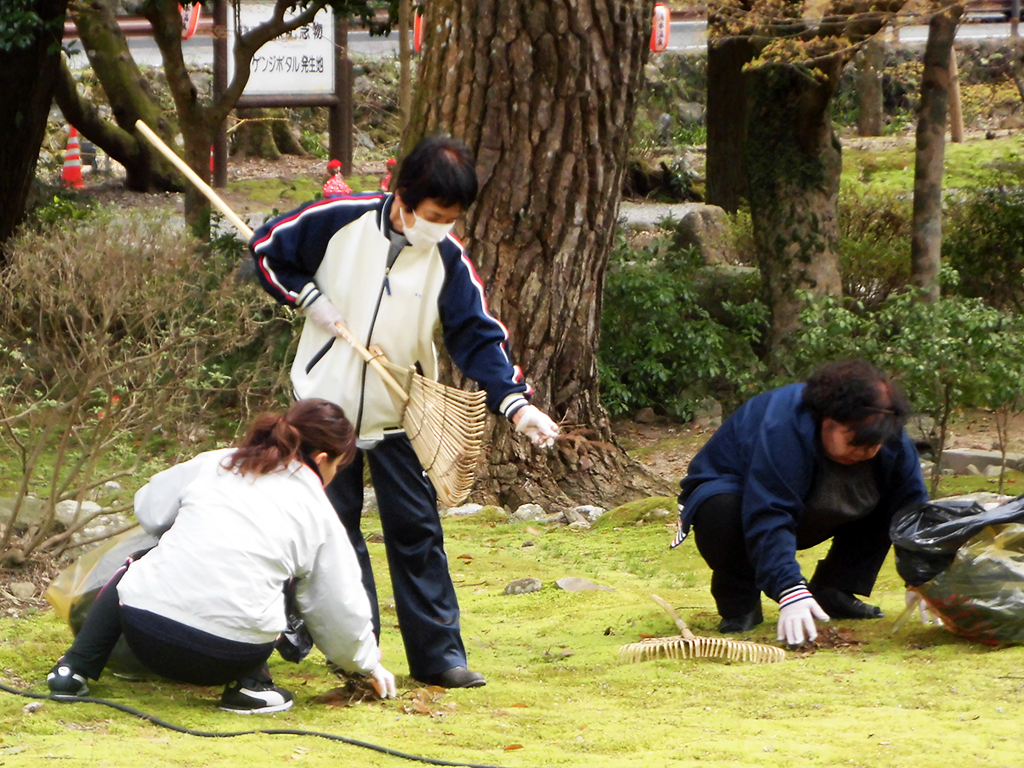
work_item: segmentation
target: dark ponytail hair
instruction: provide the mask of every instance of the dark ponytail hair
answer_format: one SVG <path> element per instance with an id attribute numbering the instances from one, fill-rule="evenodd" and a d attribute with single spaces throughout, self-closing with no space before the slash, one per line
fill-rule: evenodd
<path id="1" fill-rule="evenodd" d="M 316 453 L 325 452 L 331 461 L 341 456 L 345 457 L 342 466 L 348 466 L 355 454 L 355 430 L 339 405 L 320 399 L 308 399 L 295 402 L 283 415 L 269 413 L 258 416 L 251 425 L 245 437 L 233 455 L 225 461 L 225 467 L 238 470 L 244 474 L 264 475 L 287 466 L 293 460 L 311 459 Z"/>

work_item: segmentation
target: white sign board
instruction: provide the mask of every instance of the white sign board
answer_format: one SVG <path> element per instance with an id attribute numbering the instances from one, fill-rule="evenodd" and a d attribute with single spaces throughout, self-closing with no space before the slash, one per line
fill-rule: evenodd
<path id="1" fill-rule="evenodd" d="M 328 94 L 334 92 L 334 28 L 333 17 L 328 7 L 320 11 L 311 23 L 270 41 L 259 49 L 252 58 L 249 79 L 243 93 L 248 96 L 262 95 Z M 240 7 L 239 22 L 242 33 L 271 19 L 274 2 L 243 2 Z M 236 33 L 234 15 L 229 12 L 228 37 L 228 81 L 234 77 L 234 60 L 233 53 Z M 285 20 L 292 18 L 298 14 L 286 12 Z"/>

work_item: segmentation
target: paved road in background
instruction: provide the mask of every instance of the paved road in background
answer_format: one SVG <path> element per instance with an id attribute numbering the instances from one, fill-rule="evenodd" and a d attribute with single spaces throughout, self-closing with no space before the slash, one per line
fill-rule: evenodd
<path id="1" fill-rule="evenodd" d="M 706 22 L 702 20 L 671 22 L 669 50 L 680 51 L 701 49 L 706 45 Z M 349 31 L 349 46 L 352 53 L 364 56 L 397 55 L 397 32 L 386 38 L 371 37 L 367 31 Z M 962 25 L 958 31 L 957 40 L 995 39 L 1009 38 L 1010 34 L 1010 24 L 997 23 L 970 23 Z M 182 45 L 186 63 L 192 66 L 212 65 L 212 38 L 207 36 L 196 36 Z M 129 37 L 128 43 L 136 63 L 142 66 L 162 66 L 162 58 L 153 40 L 145 37 Z M 928 26 L 918 25 L 899 29 L 899 41 L 905 43 L 925 43 L 927 36 Z M 80 52 L 70 60 L 72 69 L 81 69 L 88 65 L 86 57 Z M 75 41 L 77 48 L 82 47 Z"/>

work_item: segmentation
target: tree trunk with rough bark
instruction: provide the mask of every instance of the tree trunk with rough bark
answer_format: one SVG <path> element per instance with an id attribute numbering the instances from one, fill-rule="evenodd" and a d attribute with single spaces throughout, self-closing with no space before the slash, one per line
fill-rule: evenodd
<path id="1" fill-rule="evenodd" d="M 857 124 L 858 135 L 864 137 L 881 135 L 883 127 L 883 109 L 882 74 L 884 67 L 885 50 L 882 42 L 873 37 L 866 40 L 856 59 L 856 76 L 858 103 Z"/>
<path id="2" fill-rule="evenodd" d="M 30 5 L 42 26 L 33 24 L 31 34 L 17 46 L 13 41 L 3 41 L 9 48 L 0 51 L 0 88 L 5 104 L 0 110 L 0 268 L 5 263 L 3 248 L 23 218 L 35 172 L 39 151 L 43 138 L 61 57 L 60 48 L 67 0 L 38 0 Z M 6 20 L 9 25 L 15 22 L 13 15 Z"/>
<path id="3" fill-rule="evenodd" d="M 707 85 L 707 108 L 706 201 L 734 213 L 743 199 L 747 198 L 747 179 L 744 155 L 747 127 L 746 91 L 743 68 L 755 56 L 755 47 L 748 37 L 728 37 L 710 41 L 708 46 Z"/>
<path id="4" fill-rule="evenodd" d="M 916 141 L 913 215 L 911 249 L 911 282 L 921 290 L 921 298 L 926 301 L 938 300 L 940 294 L 939 275 L 942 235 L 942 180 L 950 82 L 950 58 L 957 25 L 963 10 L 962 6 L 954 5 L 932 14 L 925 51 Z"/>
<path id="5" fill-rule="evenodd" d="M 829 103 L 835 89 L 842 63 L 837 55 L 814 70 L 798 64 L 767 63 L 748 71 L 750 104 L 746 154 L 752 220 L 758 258 L 772 310 L 771 348 L 778 351 L 799 324 L 798 315 L 802 304 L 797 292 L 809 289 L 814 295 L 841 295 L 841 281 L 838 263 L 838 234 L 836 208 L 841 168 L 841 150 L 829 118 Z"/>
<path id="6" fill-rule="evenodd" d="M 398 16 L 399 20 L 399 58 L 400 68 L 399 91 L 399 103 L 401 115 L 401 127 L 403 131 L 408 123 L 412 104 L 412 78 L 411 69 L 412 47 L 410 26 L 412 26 L 414 10 L 412 0 L 399 0 Z"/>
<path id="7" fill-rule="evenodd" d="M 651 491 L 667 492 L 667 484 L 650 476 L 614 443 L 608 416 L 599 403 L 598 342 L 604 278 L 618 215 L 619 197 L 650 31 L 650 7 L 640 0 L 578 0 L 570 4 L 548 0 L 439 0 L 426 4 L 424 49 L 410 123 L 403 142 L 406 150 L 425 134 L 441 129 L 465 141 L 476 157 L 481 193 L 465 219 L 462 233 L 485 284 L 490 309 L 508 327 L 512 356 L 536 390 L 532 401 L 561 423 L 563 436 L 549 453 L 536 450 L 501 420 L 492 422 L 487 459 L 473 497 L 513 506 L 530 500 L 564 505 L 588 502 L 606 507 Z"/>

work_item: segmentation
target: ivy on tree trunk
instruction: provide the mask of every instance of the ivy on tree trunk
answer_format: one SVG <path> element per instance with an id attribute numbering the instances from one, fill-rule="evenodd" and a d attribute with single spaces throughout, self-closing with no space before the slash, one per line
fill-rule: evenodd
<path id="1" fill-rule="evenodd" d="M 814 295 L 840 295 L 842 290 L 838 261 L 838 231 L 836 210 L 841 168 L 841 149 L 829 118 L 829 103 L 837 83 L 842 61 L 837 55 L 814 70 L 796 63 L 765 63 L 748 72 L 749 115 L 746 154 L 752 219 L 758 258 L 772 310 L 772 348 L 776 350 L 797 327 L 802 303 L 798 292 L 809 289 Z"/>

